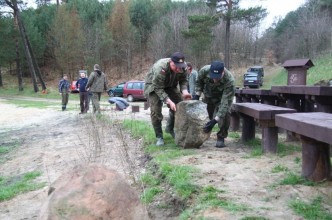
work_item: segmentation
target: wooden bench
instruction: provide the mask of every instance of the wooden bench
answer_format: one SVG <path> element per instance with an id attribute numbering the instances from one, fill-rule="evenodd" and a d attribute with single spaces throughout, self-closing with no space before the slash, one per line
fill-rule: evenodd
<path id="1" fill-rule="evenodd" d="M 299 135 L 302 143 L 302 176 L 308 179 L 315 181 L 319 181 L 326 180 L 330 179 L 331 165 L 330 156 L 330 152 L 329 144 L 332 144 L 332 114 L 320 112 L 312 112 L 308 113 L 298 113 L 278 115 L 276 117 L 276 126 L 280 127 L 293 132 Z"/>
<path id="2" fill-rule="evenodd" d="M 241 137 L 242 141 L 247 141 L 251 140 L 255 138 L 255 119 L 258 121 L 262 128 L 262 142 L 263 152 L 270 153 L 277 153 L 278 131 L 278 127 L 275 126 L 275 114 L 291 113 L 295 113 L 297 110 L 275 106 L 265 104 L 255 103 L 232 103 L 232 110 L 238 112 L 243 120 L 242 127 L 242 135 Z"/>

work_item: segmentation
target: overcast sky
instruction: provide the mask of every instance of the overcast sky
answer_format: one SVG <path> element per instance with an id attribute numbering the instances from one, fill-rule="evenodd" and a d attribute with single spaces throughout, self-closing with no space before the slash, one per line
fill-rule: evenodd
<path id="1" fill-rule="evenodd" d="M 268 14 L 261 26 L 264 30 L 271 26 L 276 17 L 280 17 L 284 18 L 288 12 L 293 11 L 295 10 L 306 2 L 306 0 L 243 0 L 240 2 L 241 8 L 245 8 L 258 6 L 262 6 L 262 7 L 267 9 Z"/>

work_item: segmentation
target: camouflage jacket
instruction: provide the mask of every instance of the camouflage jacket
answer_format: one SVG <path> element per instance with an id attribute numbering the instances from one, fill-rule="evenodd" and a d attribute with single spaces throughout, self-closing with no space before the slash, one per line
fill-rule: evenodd
<path id="1" fill-rule="evenodd" d="M 159 60 L 152 66 L 145 78 L 145 82 L 144 93 L 146 97 L 152 92 L 154 92 L 159 96 L 160 100 L 165 101 L 168 96 L 168 95 L 165 90 L 168 88 L 174 88 L 178 86 L 179 85 L 180 86 L 180 90 L 182 91 L 187 89 L 187 73 L 188 72 L 184 71 L 181 73 L 174 73 L 170 68 L 170 58 L 164 58 Z"/>
<path id="2" fill-rule="evenodd" d="M 58 88 L 58 89 L 60 93 L 65 92 L 69 92 L 70 88 L 70 84 L 68 80 L 62 79 L 59 81 Z"/>
<path id="3" fill-rule="evenodd" d="M 107 90 L 107 82 L 105 74 L 102 71 L 100 75 L 95 71 L 90 74 L 86 87 L 87 90 L 88 88 L 90 92 L 102 92 Z"/>
<path id="4" fill-rule="evenodd" d="M 210 69 L 210 65 L 206 65 L 200 69 L 196 83 L 196 89 L 195 87 L 196 92 L 204 92 L 204 102 L 206 103 L 218 105 L 219 109 L 216 116 L 223 118 L 226 114 L 226 113 L 230 111 L 232 101 L 235 93 L 235 89 L 234 78 L 232 74 L 225 67 L 224 75 L 219 82 L 215 83 L 209 76 Z"/>

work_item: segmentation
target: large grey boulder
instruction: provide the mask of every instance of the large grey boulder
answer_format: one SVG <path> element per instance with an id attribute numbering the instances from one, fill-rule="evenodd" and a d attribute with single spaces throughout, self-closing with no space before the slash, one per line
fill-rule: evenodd
<path id="1" fill-rule="evenodd" d="M 38 219 L 43 220 L 54 220 L 71 219 L 76 220 L 108 219 L 131 220 L 145 220 L 149 218 L 145 208 L 140 202 L 139 198 L 135 191 L 129 185 L 115 170 L 111 170 L 102 165 L 93 164 L 85 166 L 78 166 L 64 174 L 53 184 L 49 192 L 50 194 L 41 211 Z"/>
<path id="2" fill-rule="evenodd" d="M 184 148 L 199 148 L 203 143 L 205 141 L 210 137 L 210 133 L 207 134 L 203 132 L 203 127 L 209 120 L 208 114 L 206 109 L 207 105 L 200 101 L 192 100 L 187 101 L 183 101 L 177 104 L 177 109 L 175 117 L 175 124 L 174 129 L 176 134 L 175 137 L 175 143 L 180 146 Z"/>

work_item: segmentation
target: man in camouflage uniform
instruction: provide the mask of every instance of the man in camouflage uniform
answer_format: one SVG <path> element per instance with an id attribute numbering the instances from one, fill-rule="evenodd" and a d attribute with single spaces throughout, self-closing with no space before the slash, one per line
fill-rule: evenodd
<path id="1" fill-rule="evenodd" d="M 145 79 L 145 83 L 144 94 L 148 99 L 150 103 L 151 111 L 151 119 L 157 140 L 156 146 L 160 146 L 164 145 L 162 126 L 162 118 L 163 120 L 162 109 L 163 103 L 166 103 L 170 109 L 169 112 L 169 119 L 166 126 L 165 132 L 170 133 L 175 138 L 174 127 L 174 116 L 176 109 L 176 104 L 183 100 L 182 96 L 186 99 L 191 98 L 191 96 L 188 92 L 187 87 L 187 74 L 185 69 L 187 64 L 184 61 L 184 56 L 181 52 L 176 52 L 169 58 L 164 58 L 157 61 L 152 67 L 148 73 Z"/>
<path id="2" fill-rule="evenodd" d="M 224 63 L 217 61 L 213 61 L 211 65 L 207 65 L 201 68 L 198 74 L 198 78 L 196 84 L 196 94 L 193 99 L 199 100 L 200 96 L 203 91 L 204 97 L 203 102 L 207 103 L 207 109 L 209 116 L 210 120 L 203 128 L 204 132 L 209 133 L 215 125 L 217 122 L 220 130 L 217 134 L 217 140 L 216 147 L 219 148 L 225 147 L 224 138 L 228 137 L 228 131 L 230 124 L 230 112 L 233 99 L 235 92 L 234 78 L 232 74 L 224 67 Z"/>
<path id="3" fill-rule="evenodd" d="M 62 79 L 59 82 L 58 88 L 59 92 L 62 97 L 62 111 L 66 110 L 66 106 L 68 103 L 70 87 L 70 82 L 68 80 L 68 76 L 65 74 L 64 74 Z"/>
<path id="4" fill-rule="evenodd" d="M 101 113 L 100 110 L 100 104 L 99 104 L 102 92 L 107 90 L 107 82 L 105 74 L 101 71 L 99 66 L 100 65 L 96 64 L 94 66 L 94 72 L 91 73 L 88 80 L 86 87 L 86 91 L 88 91 L 92 93 L 92 99 L 91 97 L 93 108 L 93 113 Z"/>

